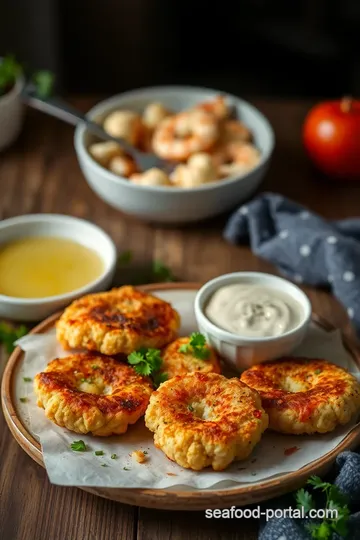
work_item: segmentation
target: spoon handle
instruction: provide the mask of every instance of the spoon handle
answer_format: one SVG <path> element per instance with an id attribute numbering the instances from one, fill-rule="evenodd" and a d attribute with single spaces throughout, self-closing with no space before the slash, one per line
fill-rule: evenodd
<path id="1" fill-rule="evenodd" d="M 105 131 L 100 125 L 93 121 L 89 120 L 86 116 L 66 102 L 59 98 L 55 97 L 44 99 L 42 99 L 34 94 L 31 90 L 25 89 L 22 95 L 24 102 L 33 108 L 57 118 L 76 127 L 80 123 L 84 123 L 89 131 L 103 140 L 108 140 L 113 141 L 119 144 L 136 160 L 142 153 L 140 152 L 125 140 L 121 138 L 112 136 Z"/>

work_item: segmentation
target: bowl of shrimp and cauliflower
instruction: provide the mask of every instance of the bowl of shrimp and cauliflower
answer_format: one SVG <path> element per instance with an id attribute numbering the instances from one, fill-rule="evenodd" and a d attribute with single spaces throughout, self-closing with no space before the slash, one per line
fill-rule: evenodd
<path id="1" fill-rule="evenodd" d="M 116 142 L 99 140 L 88 132 L 84 124 L 78 125 L 75 132 L 75 147 L 80 166 L 88 183 L 100 198 L 116 209 L 150 222 L 178 224 L 203 220 L 231 209 L 251 195 L 259 186 L 268 168 L 274 145 L 274 134 L 269 122 L 255 107 L 237 97 L 214 90 L 191 87 L 173 87 L 148 88 L 127 92 L 103 101 L 89 111 L 88 117 L 101 124 L 110 135 L 124 139 L 142 151 L 152 153 L 173 165 L 170 175 L 157 167 L 141 172 L 136 163 Z"/>

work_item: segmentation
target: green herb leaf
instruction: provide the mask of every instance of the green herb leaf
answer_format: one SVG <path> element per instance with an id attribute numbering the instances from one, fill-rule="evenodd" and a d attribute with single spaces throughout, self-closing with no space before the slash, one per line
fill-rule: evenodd
<path id="1" fill-rule="evenodd" d="M 0 322 L 0 343 L 3 343 L 5 347 L 7 353 L 12 353 L 15 347 L 14 342 L 16 341 L 28 333 L 28 329 L 25 325 L 21 325 L 17 327 L 13 327 L 7 323 L 4 322 Z"/>
<path id="2" fill-rule="evenodd" d="M 315 375 L 317 375 L 321 373 L 323 371 L 320 369 L 316 369 L 314 372 Z"/>
<path id="3" fill-rule="evenodd" d="M 190 404 L 189 403 L 188 407 L 187 407 L 190 412 L 194 412 L 194 407 Z"/>
<path id="4" fill-rule="evenodd" d="M 146 455 L 149 453 L 147 451 L 143 451 L 143 454 Z"/>
<path id="5" fill-rule="evenodd" d="M 20 397 L 19 400 L 20 398 L 20 402 L 25 403 L 29 400 L 25 397 Z"/>
<path id="6" fill-rule="evenodd" d="M 23 377 L 23 381 L 26 382 L 30 382 L 33 380 L 29 377 Z"/>
<path id="7" fill-rule="evenodd" d="M 91 384 L 92 382 L 93 381 L 89 378 L 81 378 L 80 381 L 83 382 Z"/>
<path id="8" fill-rule="evenodd" d="M 95 451 L 95 455 L 98 456 L 103 456 L 104 454 L 104 452 L 100 450 L 99 451 Z"/>
<path id="9" fill-rule="evenodd" d="M 80 441 L 73 441 L 70 446 L 73 451 L 78 451 L 83 452 L 87 450 L 86 446 L 83 440 L 78 440 Z"/>
<path id="10" fill-rule="evenodd" d="M 310 509 L 312 509 L 315 507 L 313 498 L 311 494 L 303 488 L 301 488 L 296 492 L 295 497 L 297 504 L 298 509 L 304 508 L 305 513 L 308 513 Z"/>
<path id="11" fill-rule="evenodd" d="M 101 464 L 102 467 L 106 467 L 109 465 L 105 464 Z"/>
<path id="12" fill-rule="evenodd" d="M 49 97 L 52 93 L 55 79 L 54 74 L 49 71 L 39 71 L 34 74 L 32 78 L 36 88 L 36 93 L 40 98 L 45 99 Z"/>
<path id="13" fill-rule="evenodd" d="M 93 370 L 97 370 L 100 369 L 99 366 L 95 365 L 93 365 L 91 366 Z"/>
<path id="14" fill-rule="evenodd" d="M 128 363 L 134 366 L 135 371 L 139 374 L 147 376 L 158 372 L 162 364 L 161 351 L 158 349 L 147 348 L 143 348 L 138 351 L 132 352 L 128 357 Z"/>
<path id="15" fill-rule="evenodd" d="M 178 350 L 180 352 L 186 354 L 191 353 L 197 358 L 204 360 L 208 359 L 210 355 L 210 351 L 206 344 L 206 339 L 204 335 L 198 332 L 195 332 L 190 335 L 189 343 L 181 345 Z"/>
<path id="16" fill-rule="evenodd" d="M 308 484 L 314 487 L 314 489 L 325 489 L 332 486 L 328 483 L 322 481 L 320 477 L 313 475 L 307 480 L 307 484 Z"/>
<path id="17" fill-rule="evenodd" d="M 156 281 L 161 282 L 171 282 L 176 281 L 175 277 L 172 272 L 170 268 L 165 265 L 160 261 L 158 260 L 154 260 L 152 268 L 154 277 Z"/>
<path id="18" fill-rule="evenodd" d="M 111 459 L 116 459 L 117 457 L 117 453 L 116 455 L 115 453 L 111 455 Z"/>
<path id="19" fill-rule="evenodd" d="M 311 533 L 312 538 L 315 540 L 329 540 L 331 537 L 331 529 L 330 525 L 326 522 L 325 521 L 320 524 L 310 524 L 306 525 L 307 530 Z"/>
<path id="20" fill-rule="evenodd" d="M 118 256 L 118 263 L 121 264 L 128 264 L 132 261 L 133 257 L 133 254 L 131 250 L 127 250 L 123 252 Z"/>
<path id="21" fill-rule="evenodd" d="M 156 373 L 152 375 L 153 383 L 154 381 L 154 386 L 157 388 L 164 382 L 169 379 L 167 373 Z"/>
<path id="22" fill-rule="evenodd" d="M 125 467 L 123 467 L 123 470 L 127 471 L 131 470 L 129 468 Z"/>
<path id="23" fill-rule="evenodd" d="M 314 489 L 323 491 L 326 498 L 325 509 L 336 510 L 338 517 L 330 517 L 325 519 L 321 522 L 308 524 L 306 527 L 311 534 L 312 538 L 318 540 L 330 540 L 333 531 L 342 537 L 346 537 L 348 530 L 348 521 L 350 513 L 347 503 L 347 497 L 341 492 L 337 486 L 330 483 L 322 481 L 318 476 L 313 476 L 308 479 L 307 484 L 311 485 Z M 296 492 L 295 496 L 298 508 L 303 507 L 307 513 L 311 508 L 315 508 L 314 501 L 311 495 L 305 489 L 301 489 Z"/>

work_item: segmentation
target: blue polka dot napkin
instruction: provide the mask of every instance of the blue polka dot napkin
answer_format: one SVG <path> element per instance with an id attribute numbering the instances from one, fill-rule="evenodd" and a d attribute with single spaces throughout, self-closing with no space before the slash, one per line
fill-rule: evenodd
<path id="1" fill-rule="evenodd" d="M 359 335 L 360 335 L 360 218 L 352 218 L 340 221 L 327 221 L 296 203 L 277 194 L 265 193 L 240 207 L 230 218 L 224 232 L 225 239 L 234 244 L 250 243 L 252 251 L 257 255 L 275 264 L 284 276 L 297 282 L 315 286 L 329 286 L 333 293 L 345 307 Z"/>
<path id="2" fill-rule="evenodd" d="M 360 500 L 360 455 L 354 452 L 343 452 L 337 456 L 336 465 L 336 476 L 333 482 L 348 499 L 348 505 L 351 512 L 348 523 L 348 533 L 346 537 L 347 540 L 358 540 L 360 537 L 360 512 L 355 509 L 359 508 Z M 259 540 L 311 540 L 312 536 L 306 528 L 307 524 L 320 522 L 307 519 L 297 519 L 290 517 L 271 518 L 266 524 L 265 520 L 262 522 L 259 536 Z M 290 495 L 271 501 L 271 508 L 275 509 L 277 508 L 286 509 L 290 507 L 296 508 L 295 498 Z M 316 508 L 320 509 L 325 505 L 313 491 L 316 501 Z M 338 540 L 341 538 L 338 534 L 334 533 L 329 537 L 317 537 L 320 538 L 328 538 L 332 540 Z"/>

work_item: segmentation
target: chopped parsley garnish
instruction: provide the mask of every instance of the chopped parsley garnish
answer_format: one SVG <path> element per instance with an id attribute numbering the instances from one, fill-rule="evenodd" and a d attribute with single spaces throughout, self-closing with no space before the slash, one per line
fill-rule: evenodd
<path id="1" fill-rule="evenodd" d="M 321 369 L 317 369 L 313 372 L 317 375 L 319 374 L 323 371 Z"/>
<path id="2" fill-rule="evenodd" d="M 81 380 L 80 378 L 81 382 L 90 383 L 88 384 L 92 383 L 92 380 L 88 378 L 81 378 Z"/>
<path id="3" fill-rule="evenodd" d="M 162 383 L 167 380 L 168 377 L 166 373 L 161 373 L 160 370 L 163 362 L 161 356 L 161 351 L 158 349 L 148 348 L 142 348 L 137 351 L 132 352 L 127 358 L 129 364 L 134 366 L 135 370 L 138 374 L 151 377 L 156 388 Z"/>
<path id="4" fill-rule="evenodd" d="M 75 451 L 83 452 L 87 450 L 86 446 L 83 440 L 78 440 L 80 441 L 72 441 L 74 442 L 70 444 L 72 450 Z"/>
<path id="5" fill-rule="evenodd" d="M 99 451 L 95 451 L 95 455 L 98 456 L 103 456 L 104 454 L 104 452 L 100 450 Z"/>
<path id="6" fill-rule="evenodd" d="M 123 470 L 127 471 L 131 470 L 129 468 L 125 467 L 123 467 Z"/>
<path id="7" fill-rule="evenodd" d="M 102 467 L 106 467 L 109 465 L 105 464 L 101 464 Z"/>
<path id="8" fill-rule="evenodd" d="M 161 352 L 159 349 L 145 348 L 133 352 L 127 357 L 128 363 L 135 366 L 134 368 L 137 373 L 143 375 L 147 376 L 153 374 L 151 373 L 156 372 L 160 369 L 162 362 L 161 356 Z"/>
<path id="9" fill-rule="evenodd" d="M 117 453 L 116 455 L 115 453 L 111 455 L 111 459 L 117 459 Z"/>
<path id="10" fill-rule="evenodd" d="M 29 377 L 23 377 L 23 381 L 26 382 L 30 382 L 33 380 Z"/>
<path id="11" fill-rule="evenodd" d="M 20 397 L 20 402 L 25 403 L 29 400 L 25 397 Z"/>
<path id="12" fill-rule="evenodd" d="M 149 453 L 147 451 L 143 451 L 143 454 L 146 455 Z"/>
<path id="13" fill-rule="evenodd" d="M 314 489 L 320 490 L 325 494 L 326 500 L 325 507 L 328 509 L 337 510 L 337 515 L 333 518 L 326 517 L 319 523 L 311 523 L 306 525 L 307 530 L 309 531 L 313 539 L 327 540 L 331 538 L 334 532 L 341 537 L 346 537 L 348 532 L 348 527 L 347 523 L 350 515 L 350 512 L 347 503 L 347 498 L 341 492 L 338 487 L 330 483 L 324 482 L 317 476 L 313 476 L 308 479 L 307 484 L 311 485 Z M 304 508 L 306 514 L 312 509 L 316 508 L 314 499 L 311 493 L 301 487 L 295 494 L 298 509 Z"/>
<path id="14" fill-rule="evenodd" d="M 7 353 L 12 353 L 15 347 L 14 342 L 16 341 L 28 333 L 28 329 L 25 325 L 21 325 L 17 327 L 13 327 L 7 323 L 3 322 L 0 322 L 0 343 L 3 343 L 5 347 Z"/>
<path id="15" fill-rule="evenodd" d="M 131 250 L 127 250 L 123 252 L 118 256 L 118 263 L 121 264 L 127 264 L 131 262 L 133 258 L 133 254 Z"/>
<path id="16" fill-rule="evenodd" d="M 189 343 L 184 344 L 179 347 L 179 352 L 186 354 L 190 353 L 197 358 L 204 360 L 208 359 L 210 355 L 210 350 L 206 346 L 206 339 L 204 335 L 198 332 L 195 332 L 190 335 Z"/>
<path id="17" fill-rule="evenodd" d="M 188 406 L 188 410 L 191 412 L 194 412 L 194 408 L 190 403 Z"/>
<path id="18" fill-rule="evenodd" d="M 97 370 L 100 369 L 98 365 L 93 365 L 91 366 L 93 370 Z"/>

